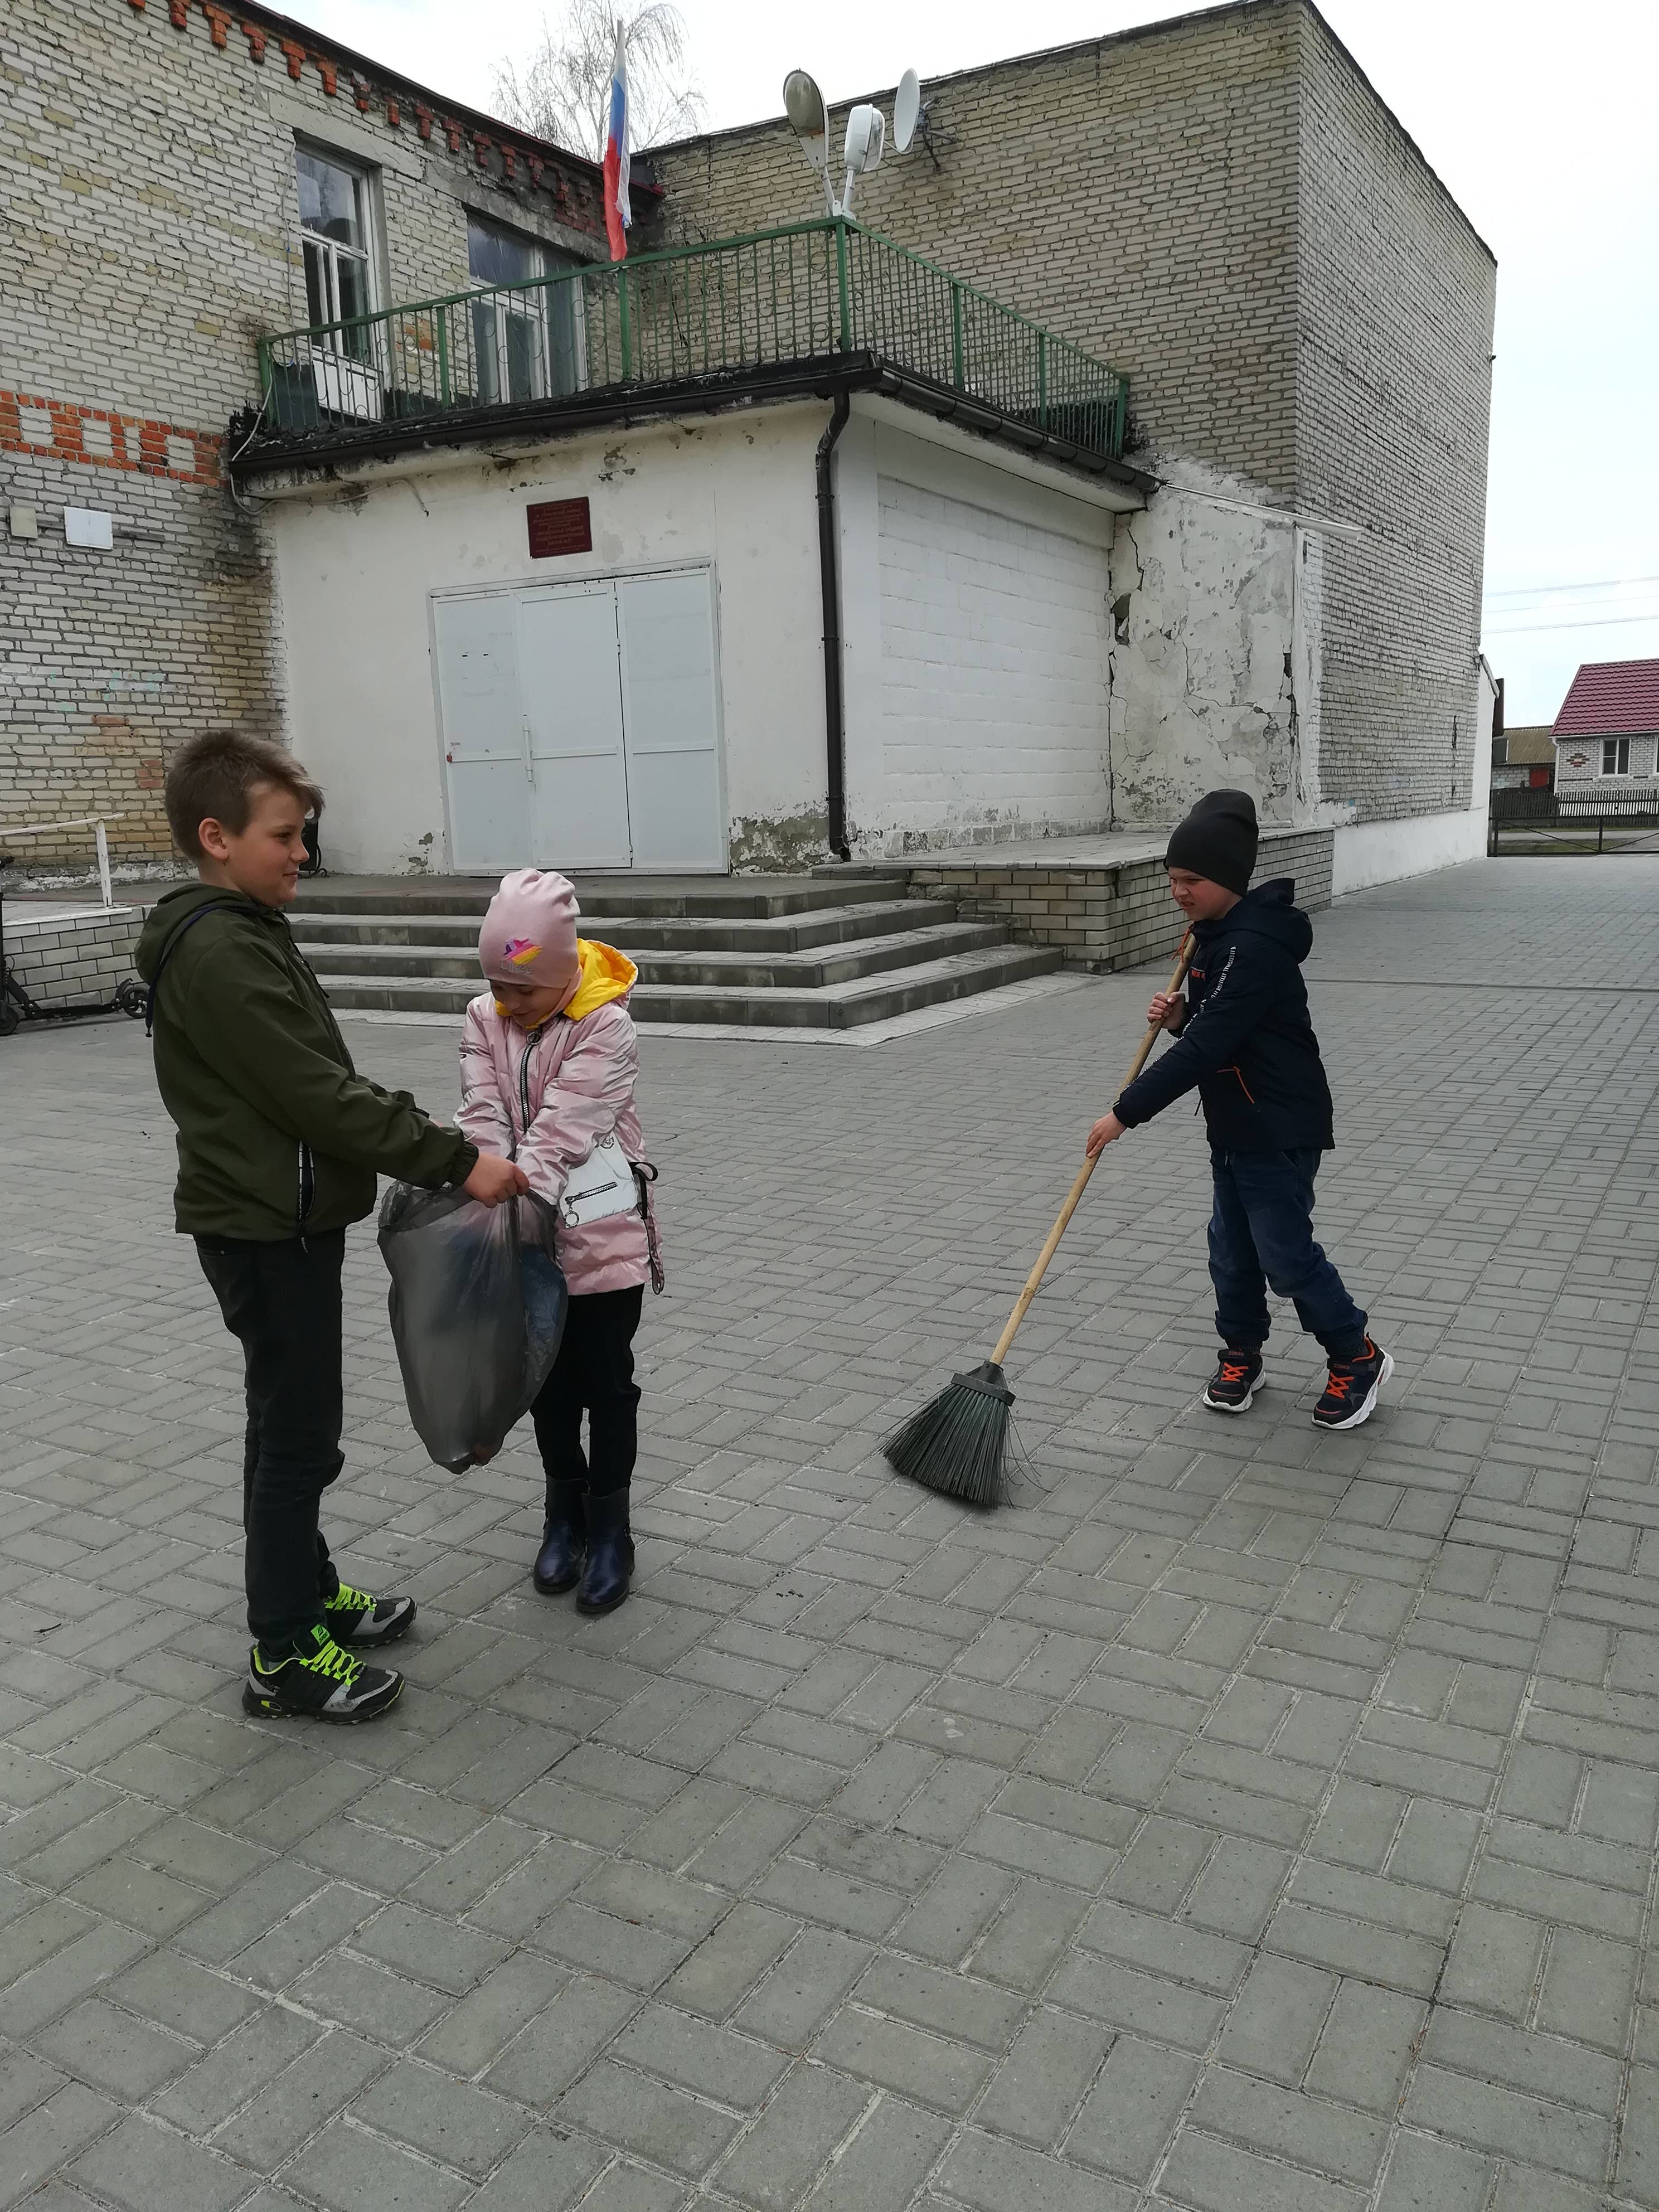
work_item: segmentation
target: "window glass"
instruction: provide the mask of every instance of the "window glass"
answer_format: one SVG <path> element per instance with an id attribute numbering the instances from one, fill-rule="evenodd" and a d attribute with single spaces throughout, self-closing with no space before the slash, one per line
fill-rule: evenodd
<path id="1" fill-rule="evenodd" d="M 471 310 L 475 389 L 486 404 L 573 392 L 579 386 L 578 303 L 575 286 L 553 284 L 504 299 L 473 301 Z M 473 283 L 481 288 L 535 283 L 537 279 L 580 269 L 583 264 L 532 238 L 481 217 L 469 216 L 469 271 Z"/>
<path id="2" fill-rule="evenodd" d="M 296 157 L 301 227 L 360 253 L 365 250 L 359 178 L 350 170 L 304 149 L 298 149 Z"/>
<path id="3" fill-rule="evenodd" d="M 313 325 L 319 325 L 331 319 L 331 306 L 327 286 L 327 275 L 323 252 L 308 238 L 303 243 L 303 250 L 308 321 Z"/>
<path id="4" fill-rule="evenodd" d="M 543 273 L 544 252 L 538 240 L 475 216 L 469 216 L 469 271 L 475 283 L 481 285 L 504 285 L 532 280 Z"/>
<path id="5" fill-rule="evenodd" d="M 338 320 L 367 316 L 371 310 L 368 283 L 368 264 L 366 260 L 349 258 L 342 255 L 337 263 Z"/>

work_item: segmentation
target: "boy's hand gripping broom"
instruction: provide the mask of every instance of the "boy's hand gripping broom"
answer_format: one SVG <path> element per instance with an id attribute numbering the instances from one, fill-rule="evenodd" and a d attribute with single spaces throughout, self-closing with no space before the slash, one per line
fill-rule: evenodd
<path id="1" fill-rule="evenodd" d="M 971 1504 L 996 1504 L 1004 1497 L 1004 1463 L 1013 1395 L 1006 1384 L 1001 1365 L 1098 1161 L 1100 1154 L 1086 1158 L 988 1362 L 953 1377 L 950 1386 L 891 1433 L 881 1449 L 894 1470 L 935 1491 Z M 1121 1088 L 1139 1076 L 1160 1032 L 1159 1024 L 1149 1025 Z M 1184 939 L 1167 989 L 1170 995 L 1181 989 L 1194 950 L 1190 933 Z"/>

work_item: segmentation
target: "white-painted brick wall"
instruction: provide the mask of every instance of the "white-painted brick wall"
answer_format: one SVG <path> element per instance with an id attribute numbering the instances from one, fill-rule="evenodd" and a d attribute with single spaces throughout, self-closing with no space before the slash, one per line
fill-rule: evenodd
<path id="1" fill-rule="evenodd" d="M 887 798 L 908 830 L 1060 822 L 1073 829 L 1103 824 L 1109 811 L 1106 767 L 1107 556 L 1103 550 L 884 476 L 878 484 L 883 727 Z"/>
<path id="2" fill-rule="evenodd" d="M 142 922 L 141 913 L 130 909 L 33 921 L 26 906 L 9 905 L 5 915 L 5 958 L 25 992 L 43 1006 L 112 996 L 116 985 L 133 974 L 133 955 Z"/>

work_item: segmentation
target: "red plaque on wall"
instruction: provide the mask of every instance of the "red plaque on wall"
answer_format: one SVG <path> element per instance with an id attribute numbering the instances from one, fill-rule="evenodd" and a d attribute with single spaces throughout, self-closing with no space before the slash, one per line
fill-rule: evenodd
<path id="1" fill-rule="evenodd" d="M 532 504 L 526 509 L 530 556 L 536 558 L 553 557 L 591 551 L 592 544 L 588 498 L 585 496 Z"/>

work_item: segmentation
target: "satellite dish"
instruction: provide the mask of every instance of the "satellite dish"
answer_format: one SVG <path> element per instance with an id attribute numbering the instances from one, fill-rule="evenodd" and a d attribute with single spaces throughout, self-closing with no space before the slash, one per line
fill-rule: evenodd
<path id="1" fill-rule="evenodd" d="M 822 173 L 828 173 L 827 113 L 823 95 L 814 79 L 802 70 L 791 70 L 783 85 L 783 98 L 787 116 L 801 145 L 802 152 L 810 165 Z"/>
<path id="2" fill-rule="evenodd" d="M 917 71 L 908 68 L 901 78 L 895 99 L 893 122 L 893 143 L 896 153 L 903 154 L 908 150 L 914 139 L 921 112 L 921 88 Z"/>

